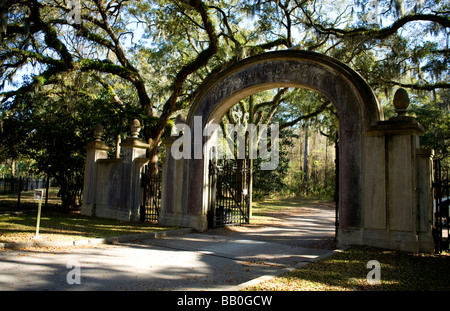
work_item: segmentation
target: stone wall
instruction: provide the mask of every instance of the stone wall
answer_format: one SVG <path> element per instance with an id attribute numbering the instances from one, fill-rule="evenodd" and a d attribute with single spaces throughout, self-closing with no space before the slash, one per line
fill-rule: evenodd
<path id="1" fill-rule="evenodd" d="M 150 161 L 146 157 L 146 152 L 149 146 L 139 139 L 138 135 L 140 128 L 139 122 L 135 120 L 132 126 L 131 136 L 126 139 L 120 144 L 122 151 L 122 157 L 118 158 L 108 159 L 108 152 L 111 148 L 101 141 L 102 131 L 99 127 L 95 133 L 95 141 L 87 145 L 87 156 L 85 169 L 83 202 L 80 214 L 127 221 L 138 221 L 140 218 L 140 207 L 143 203 L 141 180 L 141 175 L 145 166 Z"/>

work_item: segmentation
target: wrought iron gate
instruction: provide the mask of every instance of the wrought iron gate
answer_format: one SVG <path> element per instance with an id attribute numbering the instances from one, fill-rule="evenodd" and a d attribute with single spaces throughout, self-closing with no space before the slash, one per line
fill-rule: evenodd
<path id="1" fill-rule="evenodd" d="M 209 197 L 209 204 L 208 219 L 209 227 L 213 228 L 234 225 L 249 224 L 250 202 L 249 184 L 250 172 L 247 162 L 243 160 L 232 161 L 224 160 L 219 166 L 211 160 L 209 166 L 209 182 L 210 186 Z"/>
<path id="2" fill-rule="evenodd" d="M 449 178 L 448 169 L 444 178 L 444 173 L 442 169 L 441 161 L 438 159 L 433 162 L 434 175 L 433 177 L 434 211 L 434 223 L 433 234 L 435 242 L 435 250 L 437 254 L 449 250 L 449 235 L 450 231 L 449 218 L 450 196 L 449 184 Z"/>
<path id="3" fill-rule="evenodd" d="M 148 166 L 145 166 L 144 170 L 141 177 L 143 190 L 143 203 L 140 207 L 140 221 L 144 222 L 149 221 L 158 221 L 159 214 L 160 210 L 161 196 L 161 173 L 154 177 L 149 176 Z"/>

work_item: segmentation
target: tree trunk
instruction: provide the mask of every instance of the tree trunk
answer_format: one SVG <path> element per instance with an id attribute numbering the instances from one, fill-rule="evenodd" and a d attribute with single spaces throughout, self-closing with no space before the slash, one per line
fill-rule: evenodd
<path id="1" fill-rule="evenodd" d="M 309 131 L 309 127 L 308 122 L 306 122 L 305 127 L 305 140 L 304 153 L 304 157 L 303 166 L 305 175 L 304 176 L 305 193 L 308 194 L 308 184 L 309 180 L 308 155 L 308 149 Z"/>
<path id="2" fill-rule="evenodd" d="M 147 151 L 147 156 L 150 160 L 149 165 L 149 169 L 148 171 L 149 177 L 156 177 L 159 171 L 158 163 L 159 157 L 159 138 L 155 139 L 154 138 L 150 138 L 146 140 L 150 146 L 148 152 Z"/>
<path id="3" fill-rule="evenodd" d="M 15 159 L 12 159 L 11 162 L 11 178 L 14 178 L 15 176 Z"/>

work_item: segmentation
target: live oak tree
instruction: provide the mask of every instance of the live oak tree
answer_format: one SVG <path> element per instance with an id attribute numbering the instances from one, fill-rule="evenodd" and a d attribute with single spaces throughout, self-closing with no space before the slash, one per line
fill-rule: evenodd
<path id="1" fill-rule="evenodd" d="M 399 86 L 428 90 L 450 87 L 446 76 L 448 48 L 439 42 L 445 39 L 450 25 L 448 3 L 439 1 L 377 1 L 374 9 L 374 1 L 343 1 L 339 2 L 284 0 L 265 1 L 257 0 L 234 2 L 189 0 L 175 1 L 106 1 L 96 0 L 80 2 L 79 23 L 68 18 L 75 8 L 69 6 L 77 1 L 49 0 L 6 0 L 0 6 L 1 16 L 2 53 L 0 57 L 3 83 L 9 79 L 22 67 L 28 64 L 40 65 L 32 80 L 14 91 L 5 92 L 3 101 L 33 89 L 38 85 L 50 85 L 66 72 L 75 71 L 99 72 L 119 77 L 132 85 L 149 124 L 145 132 L 151 145 L 157 144 L 168 120 L 175 110 L 189 106 L 189 100 L 195 92 L 195 88 L 209 71 L 226 63 L 272 49 L 295 48 L 325 53 L 351 64 L 365 76 L 374 87 Z M 418 41 L 411 29 L 419 29 L 428 36 Z M 131 24 L 141 29 L 145 39 L 139 40 L 134 38 L 136 30 Z"/>
<path id="2" fill-rule="evenodd" d="M 450 25 L 449 13 L 450 9 L 448 2 L 442 1 L 404 1 L 400 0 L 360 1 L 299 1 L 295 0 L 265 1 L 248 1 L 248 9 L 258 17 L 259 30 L 263 31 L 288 47 L 321 52 L 346 62 L 356 69 L 376 88 L 388 86 L 400 86 L 420 90 L 431 90 L 449 87 L 447 64 L 449 52 L 448 45 L 448 32 Z"/>
<path id="3" fill-rule="evenodd" d="M 119 103 L 115 100 L 114 96 L 105 90 L 98 92 L 97 81 L 93 81 L 88 73 L 78 73 L 75 77 L 67 77 L 47 91 L 17 95 L 14 105 L 14 109 L 9 109 L 0 138 L 0 145 L 7 156 L 13 159 L 32 159 L 30 168 L 51 177 L 56 180 L 60 188 L 59 194 L 63 207 L 70 208 L 76 206 L 82 189 L 85 160 L 85 147 L 92 139 L 92 125 L 103 124 L 106 139 L 109 144 L 113 143 L 110 138 L 114 138 L 114 134 L 120 132 L 129 125 L 127 121 L 131 116 L 127 115 L 133 107 L 126 101 Z M 20 175 L 28 174 L 28 170 Z"/>
<path id="4" fill-rule="evenodd" d="M 383 104 L 391 104 L 392 89 L 399 86 L 410 89 L 414 96 L 427 91 L 440 95 L 440 90 L 449 89 L 448 64 L 448 32 L 450 24 L 448 3 L 437 1 L 431 1 L 424 3 L 417 1 L 343 1 L 328 3 L 324 1 L 297 1 L 293 0 L 261 1 L 245 1 L 243 7 L 254 19 L 255 31 L 265 38 L 270 38 L 270 47 L 275 48 L 287 48 L 314 51 L 327 54 L 347 63 L 361 73 L 378 94 Z M 322 102 L 313 99 L 307 100 L 291 97 L 290 101 L 289 117 L 280 121 L 282 129 L 296 125 L 300 121 L 314 118 L 325 111 L 331 112 L 331 103 L 326 100 Z M 441 151 L 448 141 L 442 133 L 446 127 L 442 121 L 430 124 L 430 130 L 422 139 L 424 146 L 431 146 L 439 151 L 439 156 L 446 156 Z M 434 111 L 435 120 L 444 118 L 448 111 L 442 112 Z M 336 128 L 327 134 L 321 131 L 335 142 Z M 277 109 L 280 101 L 272 101 L 270 107 Z M 247 47 L 248 55 L 258 51 L 253 48 Z M 305 144 L 304 163 L 307 163 L 307 144 Z M 309 122 L 305 122 L 305 135 L 307 135 Z M 434 145 L 430 144 L 430 137 L 434 138 Z M 424 102 L 423 109 L 430 106 Z M 304 107 L 296 111 L 295 107 Z M 449 100 L 442 96 L 442 101 Z M 253 110 L 248 108 L 250 115 Z"/>
<path id="5" fill-rule="evenodd" d="M 208 46 L 189 58 L 177 71 L 170 82 L 170 94 L 158 112 L 152 102 L 144 80 L 138 67 L 124 46 L 124 38 L 134 35 L 127 28 L 127 12 L 132 9 L 132 1 L 106 1 L 97 0 L 80 2 L 79 21 L 67 19 L 73 9 L 68 2 L 55 0 L 44 1 L 32 0 L 26 1 L 10 0 L 2 3 L 0 9 L 2 18 L 1 29 L 2 40 L 0 58 L 3 84 L 25 66 L 31 65 L 33 72 L 30 80 L 15 90 L 4 92 L 2 102 L 10 100 L 14 101 L 19 95 L 51 87 L 68 74 L 75 72 L 88 72 L 106 74 L 123 79 L 133 87 L 142 112 L 140 117 L 144 119 L 146 138 L 151 147 L 149 156 L 155 161 L 159 142 L 170 116 L 176 108 L 177 101 L 183 89 L 182 85 L 189 75 L 205 65 L 217 50 L 217 40 L 211 20 L 208 14 L 208 9 L 200 0 L 184 1 L 172 5 L 194 23 L 197 30 L 205 33 Z M 161 3 L 161 7 L 167 4 Z"/>
<path id="6" fill-rule="evenodd" d="M 144 125 L 144 137 L 150 145 L 149 155 L 152 159 L 152 173 L 155 173 L 159 144 L 171 118 L 188 109 L 198 87 L 206 77 L 231 63 L 250 56 L 272 50 L 292 48 L 324 53 L 347 63 L 361 74 L 375 90 L 384 104 L 389 103 L 393 87 L 401 86 L 416 92 L 433 92 L 440 98 L 441 91 L 449 88 L 448 65 L 448 33 L 450 25 L 448 2 L 439 0 L 422 1 L 406 0 L 342 0 L 330 2 L 319 0 L 246 0 L 240 1 L 210 0 L 139 0 L 91 0 L 87 1 L 65 0 L 4 0 L 0 5 L 0 80 L 3 86 L 25 71 L 29 76 L 13 88 L 4 88 L 2 95 L 2 120 L 20 104 L 23 95 L 57 91 L 63 79 L 73 79 L 83 73 L 97 88 L 106 91 L 111 105 L 127 111 L 127 118 L 139 118 Z M 295 96 L 291 96 L 292 109 L 291 118 L 283 122 L 286 128 L 330 109 L 330 103 L 313 100 L 295 103 Z M 255 103 L 268 117 L 277 111 L 280 100 Z M 254 113 L 253 118 L 263 117 Z"/>
<path id="7" fill-rule="evenodd" d="M 450 86 L 448 71 L 449 49 L 450 6 L 448 2 L 440 1 L 332 1 L 313 1 L 282 0 L 266 1 L 246 1 L 244 5 L 250 15 L 255 17 L 255 29 L 266 38 L 271 38 L 271 42 L 276 42 L 279 48 L 287 48 L 314 51 L 326 54 L 345 62 L 358 71 L 374 89 L 385 109 L 389 112 L 394 88 L 403 87 L 408 89 L 412 98 L 417 99 L 411 110 L 429 130 L 421 139 L 423 146 L 436 149 L 438 157 L 445 158 L 448 154 L 448 132 L 444 120 L 448 119 L 448 110 L 437 110 L 435 102 L 445 106 L 448 102 L 446 91 Z M 294 125 L 303 119 L 308 119 L 309 112 L 313 118 L 324 109 L 329 113 L 330 104 L 325 101 L 323 106 L 315 100 L 299 101 L 292 98 L 289 119 L 283 119 L 284 125 Z M 335 131 L 328 130 L 326 135 L 335 135 Z M 295 110 L 299 105 L 304 107 L 303 111 Z"/>

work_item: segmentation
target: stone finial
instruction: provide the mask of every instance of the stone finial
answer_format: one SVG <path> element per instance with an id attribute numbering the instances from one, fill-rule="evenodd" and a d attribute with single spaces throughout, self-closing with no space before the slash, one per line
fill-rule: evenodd
<path id="1" fill-rule="evenodd" d="M 397 117 L 401 117 L 405 116 L 408 107 L 410 102 L 408 94 L 406 90 L 402 88 L 401 88 L 396 91 L 394 97 L 393 102 L 395 109 L 396 114 L 397 112 Z"/>
<path id="2" fill-rule="evenodd" d="M 95 141 L 100 142 L 102 138 L 104 132 L 103 128 L 100 124 L 96 126 L 94 130 L 94 137 Z"/>
<path id="3" fill-rule="evenodd" d="M 139 120 L 135 119 L 134 119 L 132 123 L 130 128 L 131 130 L 131 138 L 138 138 L 139 133 L 141 129 L 141 126 Z"/>
<path id="4" fill-rule="evenodd" d="M 175 124 L 184 124 L 186 123 L 186 119 L 180 114 L 178 115 L 177 116 L 175 122 Z"/>

